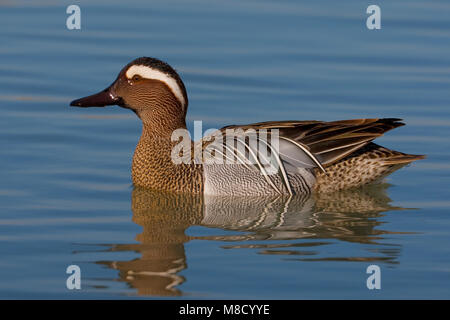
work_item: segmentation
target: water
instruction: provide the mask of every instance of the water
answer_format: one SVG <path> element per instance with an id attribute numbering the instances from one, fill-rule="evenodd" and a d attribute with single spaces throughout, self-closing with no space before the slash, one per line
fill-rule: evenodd
<path id="1" fill-rule="evenodd" d="M 382 30 L 369 31 L 365 26 L 367 4 L 356 1 L 320 1 L 300 4 L 294 1 L 132 1 L 108 1 L 75 1 L 82 9 L 82 31 L 70 31 L 65 28 L 66 8 L 72 1 L 0 1 L 0 298 L 108 298 L 177 296 L 187 298 L 290 298 L 450 298 L 449 142 L 450 126 L 450 4 L 445 1 L 377 1 L 382 10 Z M 426 154 L 428 158 L 394 173 L 383 186 L 313 198 L 273 199 L 208 199 L 165 195 L 132 188 L 130 177 L 131 156 L 140 133 L 140 121 L 129 111 L 115 107 L 83 110 L 67 107 L 71 100 L 99 91 L 111 83 L 122 66 L 137 57 L 146 55 L 165 59 L 179 71 L 188 89 L 190 100 L 188 123 L 202 119 L 204 129 L 232 124 L 270 120 L 301 119 L 333 120 L 366 117 L 400 117 L 408 124 L 376 140 L 384 146 L 412 154 Z M 82 290 L 72 292 L 66 288 L 66 267 L 75 263 L 82 269 Z M 381 266 L 382 290 L 368 290 L 366 269 L 371 263 Z"/>

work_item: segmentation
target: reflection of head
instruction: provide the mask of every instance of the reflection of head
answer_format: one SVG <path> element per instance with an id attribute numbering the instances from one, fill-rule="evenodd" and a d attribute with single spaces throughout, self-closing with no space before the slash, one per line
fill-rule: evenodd
<path id="1" fill-rule="evenodd" d="M 108 264 L 113 268 L 118 269 L 121 280 L 125 281 L 138 290 L 138 295 L 176 296 L 182 293 L 175 287 L 185 281 L 184 277 L 177 274 L 186 268 L 186 258 L 184 250 L 184 243 L 190 240 L 185 234 L 185 229 L 194 224 L 198 224 L 201 218 L 202 211 L 202 200 L 201 196 L 180 195 L 155 192 L 143 189 L 135 188 L 132 193 L 131 203 L 133 214 L 133 221 L 144 229 L 135 238 L 140 244 L 116 246 L 116 250 L 140 252 L 141 258 L 129 261 L 119 261 Z"/>

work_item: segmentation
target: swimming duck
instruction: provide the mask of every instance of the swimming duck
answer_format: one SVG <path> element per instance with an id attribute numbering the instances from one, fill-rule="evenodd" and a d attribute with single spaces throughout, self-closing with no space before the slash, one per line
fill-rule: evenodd
<path id="1" fill-rule="evenodd" d="M 132 110 L 143 121 L 142 133 L 132 159 L 132 181 L 135 186 L 173 192 L 184 192 L 200 194 L 244 196 L 322 192 L 329 192 L 361 186 L 379 181 L 394 171 L 425 156 L 407 154 L 381 147 L 372 141 L 386 132 L 403 125 L 401 119 L 391 118 L 358 119 L 334 121 L 274 121 L 224 127 L 198 142 L 187 141 L 192 150 L 184 152 L 184 161 L 178 162 L 174 160 L 180 140 L 174 139 L 174 132 L 186 129 L 186 116 L 188 104 L 188 96 L 181 78 L 169 64 L 155 58 L 141 57 L 131 62 L 122 69 L 114 82 L 104 90 L 96 94 L 72 101 L 70 105 L 78 107 L 100 107 L 115 105 Z M 194 151 L 199 149 L 232 161 L 200 161 Z M 257 149 L 250 141 L 253 136 L 257 145 L 265 147 Z M 213 138 L 220 135 L 222 144 L 218 145 Z M 234 143 L 223 143 L 230 140 Z"/>

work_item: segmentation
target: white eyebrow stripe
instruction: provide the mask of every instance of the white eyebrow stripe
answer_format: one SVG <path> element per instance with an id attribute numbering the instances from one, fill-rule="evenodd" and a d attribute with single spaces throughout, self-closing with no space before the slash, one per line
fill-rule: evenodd
<path id="1" fill-rule="evenodd" d="M 183 95 L 182 91 L 175 79 L 165 73 L 147 66 L 141 65 L 133 65 L 127 70 L 126 75 L 127 78 L 130 79 L 137 74 L 144 78 L 149 79 L 158 80 L 163 82 L 170 88 L 172 92 L 175 96 L 181 103 L 184 108 L 186 102 Z"/>

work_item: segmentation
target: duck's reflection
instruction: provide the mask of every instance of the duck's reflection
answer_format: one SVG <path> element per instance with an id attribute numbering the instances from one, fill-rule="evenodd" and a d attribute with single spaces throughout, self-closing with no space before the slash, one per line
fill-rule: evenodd
<path id="1" fill-rule="evenodd" d="M 386 234 L 395 232 L 375 228 L 381 225 L 382 212 L 402 209 L 388 205 L 391 200 L 384 193 L 388 185 L 384 184 L 357 190 L 321 195 L 269 198 L 203 197 L 204 196 L 165 194 L 137 188 L 132 191 L 133 221 L 144 228 L 136 239 L 141 243 L 130 245 L 114 245 L 111 249 L 115 251 L 135 251 L 141 254 L 140 258 L 129 261 L 100 262 L 119 271 L 120 280 L 125 281 L 141 295 L 157 295 L 162 296 L 183 294 L 177 286 L 186 280 L 178 273 L 187 267 L 184 244 L 193 239 L 230 241 L 224 248 L 257 248 L 261 254 L 290 255 L 290 258 L 305 261 L 331 260 L 358 261 L 382 261 L 395 264 L 399 253 L 398 245 L 383 243 L 381 247 L 376 243 Z M 335 239 L 372 245 L 366 251 L 364 256 L 354 257 L 337 256 L 327 257 L 319 251 L 322 246 L 332 243 Z M 196 237 L 186 236 L 186 228 L 197 225 L 216 228 L 227 230 L 243 231 L 239 234 Z M 260 240 L 258 244 L 247 242 L 247 240 Z M 286 241 L 265 241 L 267 240 L 290 240 Z"/>

